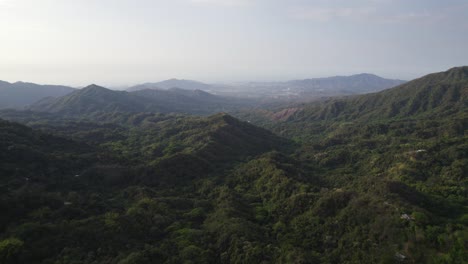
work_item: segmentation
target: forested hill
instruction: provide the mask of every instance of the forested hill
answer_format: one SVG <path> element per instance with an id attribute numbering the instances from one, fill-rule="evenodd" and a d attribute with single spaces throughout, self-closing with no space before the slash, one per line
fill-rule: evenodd
<path id="1" fill-rule="evenodd" d="M 462 111 L 465 112 L 468 104 L 468 66 L 451 69 L 445 72 L 431 74 L 404 84 L 397 87 L 376 93 L 341 99 L 332 99 L 323 103 L 314 103 L 304 106 L 290 119 L 299 121 L 312 120 L 363 120 L 393 118 L 402 118 L 419 115 L 433 116 L 437 116 L 441 117 L 458 113 Z"/>
<path id="2" fill-rule="evenodd" d="M 325 95 L 335 93 L 336 95 L 343 94 L 361 94 L 379 91 L 394 87 L 405 82 L 401 80 L 387 79 L 368 73 L 363 73 L 350 76 L 338 76 L 323 78 L 319 78 L 299 80 L 294 80 L 286 82 L 287 85 L 291 87 L 292 90 L 300 90 L 300 95 L 305 96 L 320 92 Z"/>
<path id="3" fill-rule="evenodd" d="M 312 104 L 283 113 L 287 118 L 262 123 L 263 128 L 254 125 L 257 119 L 244 122 L 225 113 L 220 113 L 205 117 L 148 111 L 153 105 L 153 99 L 126 92 L 117 92 L 94 86 L 44 104 L 45 112 L 0 110 L 0 117 L 30 126 L 0 120 L 0 244 L 0 263 L 12 264 L 23 263 L 119 263 L 318 263 L 467 263 L 468 217 L 467 201 L 468 141 L 466 130 L 466 68 L 456 68 L 446 72 L 430 75 L 382 93 Z M 193 97 L 212 97 L 194 91 Z M 149 102 L 140 106 L 136 102 Z"/>
<path id="4" fill-rule="evenodd" d="M 95 85 L 91 85 L 87 87 L 76 91 L 68 95 L 59 98 L 45 99 L 34 104 L 29 109 L 33 111 L 55 113 L 66 116 L 83 116 L 92 115 L 97 113 L 120 112 L 129 112 L 162 111 L 168 111 L 162 107 L 155 104 L 149 99 L 131 94 L 127 92 L 119 91 L 115 91 Z"/>
<path id="5" fill-rule="evenodd" d="M 152 89 L 138 90 L 131 93 L 133 94 L 151 99 L 155 104 L 163 106 L 170 112 L 193 114 L 210 115 L 219 112 L 231 111 L 235 109 L 239 109 L 251 107 L 255 104 L 256 101 L 249 99 L 245 99 L 230 97 L 223 97 L 211 94 L 201 90 L 189 90 L 177 88 L 171 88 L 167 90 L 156 90 Z"/>
<path id="6" fill-rule="evenodd" d="M 0 120 L 0 160 L 1 164 L 0 169 L 0 188 L 24 186 L 26 184 L 48 186 L 48 184 L 58 184 L 58 180 L 66 176 L 71 178 L 77 173 L 97 161 L 95 148 L 88 144 L 78 143 L 71 140 L 46 134 L 16 123 Z"/>
<path id="7" fill-rule="evenodd" d="M 163 89 L 167 90 L 173 88 L 177 88 L 187 90 L 205 90 L 205 91 L 214 89 L 213 88 L 213 86 L 200 82 L 191 80 L 177 79 L 171 79 L 163 81 L 154 83 L 147 83 L 133 86 L 127 89 L 127 91 L 135 91 L 149 89 Z"/>
<path id="8" fill-rule="evenodd" d="M 56 85 L 40 85 L 32 83 L 20 82 L 11 83 L 0 81 L 0 109 L 5 108 L 12 108 L 21 109 L 27 106 L 32 104 L 41 99 L 48 97 L 59 97 L 70 93 L 74 91 L 75 89 L 66 86 Z"/>
<path id="9" fill-rule="evenodd" d="M 95 85 L 92 85 L 59 98 L 47 98 L 32 105 L 28 109 L 32 111 L 54 113 L 64 116 L 77 117 L 88 117 L 95 118 L 103 114 L 110 113 L 121 113 L 125 112 L 138 113 L 142 112 L 163 113 L 169 113 L 173 112 L 178 113 L 207 115 L 236 108 L 240 108 L 248 106 L 254 103 L 249 100 L 219 97 L 199 90 L 187 90 L 175 88 L 167 90 L 151 90 L 149 89 L 132 92 L 120 91 L 116 91 Z"/>

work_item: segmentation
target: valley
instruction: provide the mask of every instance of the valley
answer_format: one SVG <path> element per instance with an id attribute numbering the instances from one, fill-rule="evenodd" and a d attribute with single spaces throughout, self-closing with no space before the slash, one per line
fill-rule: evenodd
<path id="1" fill-rule="evenodd" d="M 240 263 L 463 263 L 467 260 L 468 222 L 467 178 L 468 164 L 468 67 L 464 66 L 425 76 L 405 83 L 397 80 L 377 81 L 374 76 L 364 75 L 348 83 L 341 78 L 290 82 L 301 99 L 272 100 L 285 86 L 276 90 L 266 85 L 252 84 L 258 94 L 247 98 L 221 91 L 204 90 L 202 83 L 185 80 L 179 88 L 180 80 L 132 87 L 126 91 L 117 91 L 94 85 L 60 94 L 55 92 L 35 101 L 22 102 L 18 107 L 0 110 L 0 210 L 0 263 L 120 263 Z M 363 85 L 370 80 L 378 85 Z"/>

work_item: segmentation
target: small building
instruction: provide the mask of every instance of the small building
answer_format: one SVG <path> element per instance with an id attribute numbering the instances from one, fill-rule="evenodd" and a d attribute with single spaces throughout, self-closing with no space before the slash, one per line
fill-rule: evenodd
<path id="1" fill-rule="evenodd" d="M 405 261 L 407 257 L 404 255 L 398 252 L 395 254 L 395 258 L 399 261 Z"/>
<path id="2" fill-rule="evenodd" d="M 400 219 L 403 219 L 409 221 L 414 220 L 413 217 L 412 217 L 409 215 L 405 213 L 401 215 Z"/>

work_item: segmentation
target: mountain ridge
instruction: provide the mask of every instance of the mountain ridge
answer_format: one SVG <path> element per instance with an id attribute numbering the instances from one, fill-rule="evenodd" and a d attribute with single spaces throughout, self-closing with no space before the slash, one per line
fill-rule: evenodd
<path id="1" fill-rule="evenodd" d="M 313 103 L 278 113 L 277 118 L 286 122 L 270 122 L 269 130 L 256 126 L 249 121 L 242 121 L 223 112 L 205 117 L 188 115 L 141 112 L 112 112 L 133 105 L 133 99 L 142 97 L 133 93 L 112 91 L 98 86 L 91 86 L 59 100 L 58 111 L 83 105 L 85 110 L 70 117 L 66 111 L 51 114 L 9 110 L 0 111 L 0 117 L 25 123 L 33 128 L 0 121 L 0 208 L 3 214 L 0 218 L 0 263 L 64 263 L 73 260 L 89 263 L 152 263 L 155 259 L 162 263 L 462 263 L 467 259 L 468 213 L 466 192 L 468 163 L 466 126 L 466 97 L 466 72 L 463 68 L 424 77 L 392 89 L 368 95 L 339 98 Z M 88 115 L 99 115 L 101 109 L 106 118 L 82 119 Z M 166 91 L 177 98 L 185 90 Z M 161 90 L 146 90 L 158 96 Z M 195 91 L 192 96 L 207 96 Z"/>
<path id="2" fill-rule="evenodd" d="M 164 89 L 179 88 L 187 90 L 211 90 L 213 85 L 206 84 L 198 81 L 182 79 L 178 79 L 172 78 L 174 79 L 170 79 L 158 82 L 153 83 L 149 82 L 150 83 L 145 83 L 133 86 L 126 89 L 128 91 L 136 91 L 146 89 Z"/>
<path id="3" fill-rule="evenodd" d="M 388 118 L 403 118 L 421 114 L 447 114 L 459 112 L 467 106 L 468 94 L 468 66 L 453 68 L 443 72 L 429 74 L 393 88 L 378 92 L 339 99 L 331 99 L 324 103 L 314 103 L 304 106 L 302 111 L 299 111 L 294 118 L 314 120 L 325 120 L 337 118 L 347 120 L 358 118 L 365 119 Z"/>
<path id="4" fill-rule="evenodd" d="M 220 87 L 215 87 L 214 91 L 224 94 L 236 94 L 240 96 L 257 97 L 279 99 L 284 99 L 294 101 L 304 101 L 320 99 L 338 96 L 343 96 L 357 94 L 362 94 L 379 91 L 394 87 L 405 82 L 405 81 L 394 79 L 388 79 L 372 74 L 364 73 L 347 76 L 336 76 L 316 78 L 300 79 L 286 81 L 270 82 L 252 82 L 242 83 L 235 85 Z"/>
<path id="5" fill-rule="evenodd" d="M 222 111 L 251 105 L 252 102 L 235 98 L 226 98 L 214 95 L 201 90 L 188 90 L 177 88 L 171 88 L 167 90 L 144 89 L 132 92 L 112 90 L 99 86 L 93 84 L 62 97 L 56 98 L 46 98 L 32 105 L 28 109 L 32 111 L 55 113 L 72 116 L 87 115 L 99 115 L 100 113 L 121 112 L 139 112 L 182 113 L 202 115 L 207 115 Z"/>
<path id="6" fill-rule="evenodd" d="M 67 86 L 59 85 L 41 85 L 33 83 L 25 82 L 18 82 L 12 83 L 0 81 L 0 108 L 13 108 L 20 109 L 32 104 L 44 98 L 49 97 L 59 97 L 70 93 L 76 90 L 76 89 Z"/>
<path id="7" fill-rule="evenodd" d="M 28 109 L 33 111 L 55 113 L 73 116 L 91 114 L 98 112 L 135 112 L 158 111 L 166 111 L 161 107 L 159 107 L 152 103 L 152 101 L 146 98 L 134 95 L 124 91 L 115 91 L 93 84 L 65 96 L 35 103 Z"/>

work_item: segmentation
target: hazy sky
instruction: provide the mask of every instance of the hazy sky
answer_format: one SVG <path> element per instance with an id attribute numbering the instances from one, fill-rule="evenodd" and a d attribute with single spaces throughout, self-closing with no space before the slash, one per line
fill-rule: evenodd
<path id="1" fill-rule="evenodd" d="M 387 77 L 409 79 L 431 72 L 444 70 L 454 66 L 468 65 L 468 0 L 171 0 L 0 0 L 0 80 L 13 81 L 21 80 L 42 83 L 81 85 L 92 83 L 107 85 L 130 84 L 174 78 L 196 79 L 207 82 L 281 80 L 370 72 Z"/>

